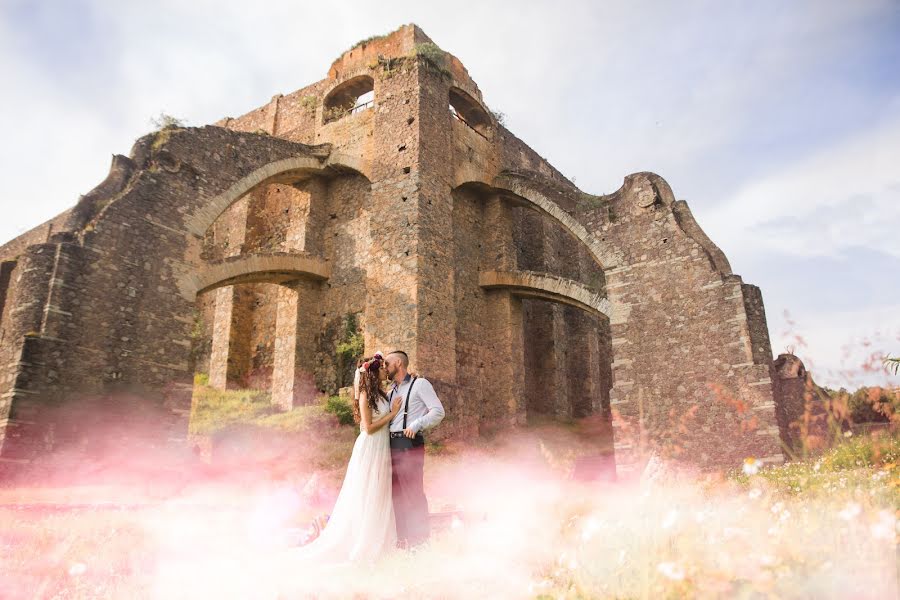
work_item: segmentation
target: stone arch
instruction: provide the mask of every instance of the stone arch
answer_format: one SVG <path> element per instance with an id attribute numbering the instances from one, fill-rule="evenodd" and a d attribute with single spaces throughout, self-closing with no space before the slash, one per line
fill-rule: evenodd
<path id="1" fill-rule="evenodd" d="M 564 304 L 587 311 L 592 314 L 609 318 L 611 313 L 609 301 L 576 281 L 551 275 L 529 271 L 482 271 L 479 275 L 479 285 L 486 289 L 508 289 L 514 296 L 541 299 Z"/>
<path id="2" fill-rule="evenodd" d="M 523 180 L 506 174 L 502 174 L 493 179 L 492 186 L 511 195 L 517 200 L 539 210 L 543 213 L 555 220 L 575 238 L 584 244 L 600 268 L 607 270 L 621 266 L 623 262 L 623 257 L 621 252 L 604 244 L 583 225 L 576 219 L 548 197 Z"/>
<path id="3" fill-rule="evenodd" d="M 280 283 L 300 279 L 306 279 L 314 281 L 322 281 L 328 279 L 331 271 L 329 263 L 323 259 L 302 254 L 278 253 L 239 255 L 210 263 L 185 282 L 185 293 L 194 295 L 214 290 L 219 287 L 244 283 Z"/>
<path id="4" fill-rule="evenodd" d="M 230 187 L 203 204 L 185 218 L 186 229 L 195 236 L 202 237 L 209 227 L 229 206 L 259 185 L 266 183 L 278 183 L 293 182 L 316 175 L 324 175 L 330 173 L 338 173 L 342 170 L 348 170 L 365 176 L 364 165 L 360 160 L 340 154 L 320 158 L 316 156 L 298 156 L 274 161 L 263 165 L 234 183 Z"/>
<path id="5" fill-rule="evenodd" d="M 490 369 L 493 395 L 477 400 L 493 422 L 523 424 L 533 417 L 572 418 L 595 414 L 604 420 L 608 409 L 608 390 L 611 385 L 611 355 L 609 324 L 613 310 L 602 289 L 586 278 L 591 271 L 602 272 L 589 248 L 578 239 L 570 241 L 571 228 L 566 229 L 553 214 L 503 188 L 472 181 L 453 189 L 454 254 L 457 258 L 454 285 L 462 316 L 475 310 L 486 317 L 475 327 L 456 326 L 458 369 L 466 378 L 481 378 L 481 369 Z M 520 211 L 526 207 L 528 213 L 550 223 L 547 251 L 555 256 L 557 246 L 580 246 L 575 263 L 562 266 L 552 260 L 532 267 L 522 262 Z M 546 394 L 533 384 L 535 380 L 545 381 L 553 389 Z M 548 398 L 543 404 L 533 401 L 539 394 Z M 544 355 L 551 357 L 546 362 L 537 358 Z M 574 376 L 579 382 L 566 385 Z M 457 323 L 466 322 L 458 315 Z"/>
<path id="6" fill-rule="evenodd" d="M 451 87 L 448 95 L 449 107 L 451 114 L 455 118 L 459 120 L 483 136 L 487 137 L 490 133 L 492 126 L 492 120 L 490 115 L 478 101 L 471 97 L 468 93 L 457 87 Z"/>
<path id="7" fill-rule="evenodd" d="M 371 100 L 365 103 L 368 107 L 374 103 L 374 80 L 369 74 L 362 74 L 345 80 L 330 90 L 323 99 L 323 123 L 329 123 L 355 111 L 360 107 L 359 99 L 371 95 Z"/>
<path id="8" fill-rule="evenodd" d="M 201 205 L 190 217 L 192 245 L 196 247 L 200 228 L 208 244 L 210 231 L 224 216 L 226 229 L 230 218 L 246 224 L 246 230 L 234 240 L 224 256 L 204 244 L 200 258 L 182 266 L 176 280 L 182 297 L 194 299 L 203 321 L 211 323 L 211 330 L 204 330 L 204 355 L 197 365 L 208 365 L 209 384 L 217 388 L 249 386 L 270 387 L 273 404 L 286 408 L 312 401 L 316 386 L 315 354 L 324 325 L 317 307 L 328 290 L 320 284 L 331 277 L 333 256 L 320 238 L 310 246 L 310 228 L 316 230 L 327 221 L 326 207 L 331 203 L 329 182 L 349 175 L 367 190 L 370 181 L 361 172 L 361 164 L 343 155 L 329 155 L 323 161 L 317 155 L 286 158 L 260 166 Z M 297 191 L 306 195 L 292 234 L 282 229 L 269 229 L 274 222 L 283 220 L 280 211 Z M 259 337 L 258 331 L 274 330 L 274 335 Z M 266 231 L 280 231 L 273 239 Z"/>

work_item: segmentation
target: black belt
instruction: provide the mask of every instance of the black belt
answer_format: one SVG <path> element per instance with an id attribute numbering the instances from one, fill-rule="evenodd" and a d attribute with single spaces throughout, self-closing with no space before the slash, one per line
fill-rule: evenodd
<path id="1" fill-rule="evenodd" d="M 422 433 L 417 433 L 413 438 L 409 438 L 401 431 L 390 431 L 390 447 L 393 449 L 398 449 L 403 450 L 417 447 L 424 446 L 425 440 Z"/>

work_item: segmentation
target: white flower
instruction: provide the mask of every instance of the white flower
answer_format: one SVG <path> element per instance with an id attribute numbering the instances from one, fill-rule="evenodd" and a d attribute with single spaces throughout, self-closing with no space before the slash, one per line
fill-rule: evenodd
<path id="1" fill-rule="evenodd" d="M 680 580 L 684 579 L 685 574 L 683 569 L 678 564 L 671 562 L 658 563 L 657 570 L 666 577 L 673 580 Z"/>
<path id="2" fill-rule="evenodd" d="M 773 556 L 768 554 L 760 555 L 760 563 L 765 566 L 773 566 L 776 562 L 776 558 Z"/>
<path id="3" fill-rule="evenodd" d="M 852 436 L 853 434 L 851 430 L 848 430 L 843 433 L 844 438 L 845 437 L 848 438 Z"/>
<path id="4" fill-rule="evenodd" d="M 858 516 L 861 512 L 861 507 L 858 503 L 854 502 L 849 502 L 844 509 L 839 512 L 838 516 L 844 520 L 850 521 Z"/>
<path id="5" fill-rule="evenodd" d="M 591 517 L 587 522 L 583 530 L 582 529 L 581 537 L 584 542 L 592 538 L 593 536 L 600 527 L 600 521 L 595 517 Z"/>
<path id="6" fill-rule="evenodd" d="M 870 526 L 871 534 L 877 539 L 892 540 L 896 534 L 899 525 L 896 518 L 888 509 L 879 511 L 877 521 Z"/>
<path id="7" fill-rule="evenodd" d="M 662 529 L 669 529 L 674 525 L 677 520 L 679 514 L 677 510 L 673 509 L 668 512 L 661 525 Z"/>
<path id="8" fill-rule="evenodd" d="M 754 475 L 759 472 L 760 464 L 761 463 L 752 457 L 744 458 L 743 468 L 743 472 L 748 475 Z"/>
<path id="9" fill-rule="evenodd" d="M 756 499 L 760 497 L 762 493 L 761 489 L 756 488 L 752 488 L 748 494 L 748 496 L 752 499 Z"/>

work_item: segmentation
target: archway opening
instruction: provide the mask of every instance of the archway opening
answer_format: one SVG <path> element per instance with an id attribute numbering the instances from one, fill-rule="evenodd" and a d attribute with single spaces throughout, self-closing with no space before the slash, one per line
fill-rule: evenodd
<path id="1" fill-rule="evenodd" d="M 483 107 L 474 99 L 465 92 L 458 88 L 451 88 L 449 92 L 449 111 L 452 117 L 465 125 L 483 137 L 487 138 L 489 136 L 492 124 L 491 117 Z"/>
<path id="2" fill-rule="evenodd" d="M 363 111 L 374 106 L 374 79 L 366 74 L 350 79 L 336 86 L 325 98 L 323 102 L 323 122 L 327 123 L 335 121 L 345 116 Z"/>
<path id="3" fill-rule="evenodd" d="M 550 216 L 522 203 L 509 202 L 509 197 L 487 186 L 472 184 L 453 189 L 453 215 L 458 378 L 481 384 L 463 394 L 479 430 L 510 422 L 531 427 L 547 424 L 575 423 L 590 430 L 591 445 L 608 465 L 612 455 L 610 396 L 612 381 L 612 347 L 603 273 L 586 246 Z"/>

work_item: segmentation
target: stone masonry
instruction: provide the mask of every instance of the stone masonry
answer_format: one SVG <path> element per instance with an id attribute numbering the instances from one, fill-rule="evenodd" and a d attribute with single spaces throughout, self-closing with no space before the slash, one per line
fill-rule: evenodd
<path id="1" fill-rule="evenodd" d="M 286 410 L 347 385 L 352 366 L 338 348 L 360 334 L 367 352 L 405 348 L 416 370 L 432 380 L 449 414 L 435 437 L 495 432 L 542 418 L 569 420 L 594 415 L 613 424 L 610 449 L 622 474 L 653 449 L 707 467 L 737 465 L 747 455 L 778 464 L 783 460 L 771 351 L 760 290 L 743 282 L 663 179 L 651 172 L 628 175 L 619 191 L 601 197 L 584 193 L 497 121 L 461 62 L 436 46 L 417 26 L 409 25 L 351 48 L 332 64 L 326 78 L 243 115 L 200 128 L 169 127 L 139 139 L 128 157 L 115 155 L 108 178 L 60 216 L 0 247 L 0 461 L 22 465 L 50 452 L 89 445 L 92 435 L 129 435 L 129 418 L 152 413 L 160 439 L 177 444 L 186 438 L 194 374 L 204 374 L 212 386 L 269 389 L 274 403 Z M 100 399 L 114 409 L 102 434 L 82 419 Z"/>

